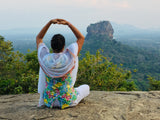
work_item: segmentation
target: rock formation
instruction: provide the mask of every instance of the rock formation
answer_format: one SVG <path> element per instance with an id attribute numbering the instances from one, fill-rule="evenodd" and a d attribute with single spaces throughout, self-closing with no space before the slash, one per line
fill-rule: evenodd
<path id="1" fill-rule="evenodd" d="M 90 95 L 83 100 L 80 104 L 75 107 L 62 110 L 56 108 L 52 109 L 44 107 L 45 108 L 37 108 L 39 94 L 30 94 L 12 95 L 8 95 L 0 96 L 0 120 L 55 120 L 160 120 L 160 91 L 141 92 L 137 91 L 133 92 L 115 92 L 95 91 L 91 91 Z"/>
<path id="2" fill-rule="evenodd" d="M 100 35 L 104 35 L 108 36 L 109 39 L 113 39 L 113 35 L 114 31 L 112 27 L 112 26 L 109 21 L 103 21 L 93 24 L 92 24 L 87 27 L 87 30 L 88 34 L 86 35 L 98 35 L 96 34 Z"/>

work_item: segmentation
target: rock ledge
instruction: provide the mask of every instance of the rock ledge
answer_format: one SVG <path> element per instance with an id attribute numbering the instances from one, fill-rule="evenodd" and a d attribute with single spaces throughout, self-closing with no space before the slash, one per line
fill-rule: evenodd
<path id="1" fill-rule="evenodd" d="M 116 92 L 96 91 L 91 91 L 90 95 L 86 98 L 77 106 L 72 108 L 68 108 L 63 110 L 57 109 L 41 108 L 37 108 L 39 94 L 30 94 L 12 95 L 8 95 L 0 96 L 0 119 L 7 120 L 62 120 L 160 120 L 160 91 L 140 92 L 141 91 L 129 92 Z"/>

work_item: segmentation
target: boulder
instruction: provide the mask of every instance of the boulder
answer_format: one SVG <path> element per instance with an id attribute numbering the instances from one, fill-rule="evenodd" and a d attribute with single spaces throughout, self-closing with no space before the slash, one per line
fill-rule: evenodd
<path id="1" fill-rule="evenodd" d="M 114 31 L 110 22 L 108 21 L 102 21 L 94 24 L 90 24 L 87 28 L 87 36 L 96 35 L 108 36 L 108 37 L 111 41 L 113 39 L 113 35 Z"/>

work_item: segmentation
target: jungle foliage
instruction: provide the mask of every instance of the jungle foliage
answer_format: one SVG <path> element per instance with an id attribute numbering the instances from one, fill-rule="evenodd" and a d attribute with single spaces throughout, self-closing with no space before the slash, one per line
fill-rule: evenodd
<path id="1" fill-rule="evenodd" d="M 10 94 L 29 93 L 33 93 L 37 92 L 39 66 L 37 58 L 37 51 L 28 52 L 28 53 L 24 55 L 18 51 L 14 52 L 13 49 L 12 43 L 9 41 L 5 41 L 3 37 L 1 35 L 0 37 L 0 94 Z M 97 51 L 96 55 L 93 55 L 88 52 L 87 52 L 85 57 L 81 60 L 79 62 L 79 69 L 77 81 L 76 86 L 83 84 L 87 84 L 90 85 L 91 89 L 94 90 L 104 90 L 111 91 L 115 90 L 124 91 L 136 90 L 136 86 L 133 81 L 131 81 L 127 80 L 131 77 L 131 72 L 123 68 L 119 67 L 111 62 L 98 51 Z"/>
<path id="2" fill-rule="evenodd" d="M 160 81 L 159 81 L 154 78 L 150 76 L 148 76 L 149 83 L 150 87 L 150 90 L 160 90 Z"/>
<path id="3" fill-rule="evenodd" d="M 112 91 L 130 91 L 135 90 L 137 89 L 133 81 L 128 81 L 129 78 L 131 78 L 131 72 L 119 67 L 111 62 L 105 57 L 102 55 L 100 50 L 97 50 L 96 55 L 92 55 L 88 52 L 86 52 L 85 56 L 79 63 L 79 68 L 76 85 L 86 84 L 90 85 L 91 90 L 95 90 Z"/>
<path id="4" fill-rule="evenodd" d="M 159 66 L 160 56 L 158 49 L 157 52 L 149 50 L 142 49 L 134 47 L 131 47 L 127 45 L 122 44 L 121 42 L 117 41 L 114 39 L 110 40 L 107 36 L 103 35 L 97 35 L 93 34 L 91 35 L 87 35 L 86 38 L 83 49 L 82 50 L 82 56 L 84 56 L 85 51 L 89 51 L 91 54 L 95 54 L 97 49 L 103 49 L 103 55 L 110 58 L 113 63 L 118 65 L 120 68 L 120 64 L 123 64 L 123 68 L 130 70 L 132 73 L 132 79 L 138 87 L 139 90 L 149 90 L 150 88 L 148 77 L 148 75 L 155 77 L 157 80 L 160 78 L 160 64 Z"/>
<path id="5" fill-rule="evenodd" d="M 18 51 L 14 52 L 13 49 L 12 43 L 9 41 L 5 41 L 3 37 L 1 35 L 0 37 L 0 94 L 11 94 L 26 93 L 37 92 L 37 88 L 38 72 L 39 66 L 37 62 L 37 53 L 38 52 L 34 51 L 25 55 L 21 53 Z"/>

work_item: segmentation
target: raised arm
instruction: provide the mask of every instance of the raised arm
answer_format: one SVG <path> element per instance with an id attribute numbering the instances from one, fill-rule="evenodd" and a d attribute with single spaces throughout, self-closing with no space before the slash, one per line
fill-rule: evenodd
<path id="1" fill-rule="evenodd" d="M 81 50 L 84 42 L 84 40 L 85 38 L 77 28 L 69 22 L 63 19 L 56 19 L 58 20 L 58 24 L 61 24 L 68 25 L 68 26 L 72 31 L 76 37 L 77 38 L 78 50 L 78 55 Z"/>
<path id="2" fill-rule="evenodd" d="M 55 24 L 59 23 L 58 22 L 57 19 L 53 19 L 51 20 L 43 27 L 39 33 L 36 38 L 37 49 L 38 49 L 38 45 L 43 42 L 43 38 L 45 35 L 48 29 L 52 23 Z"/>

